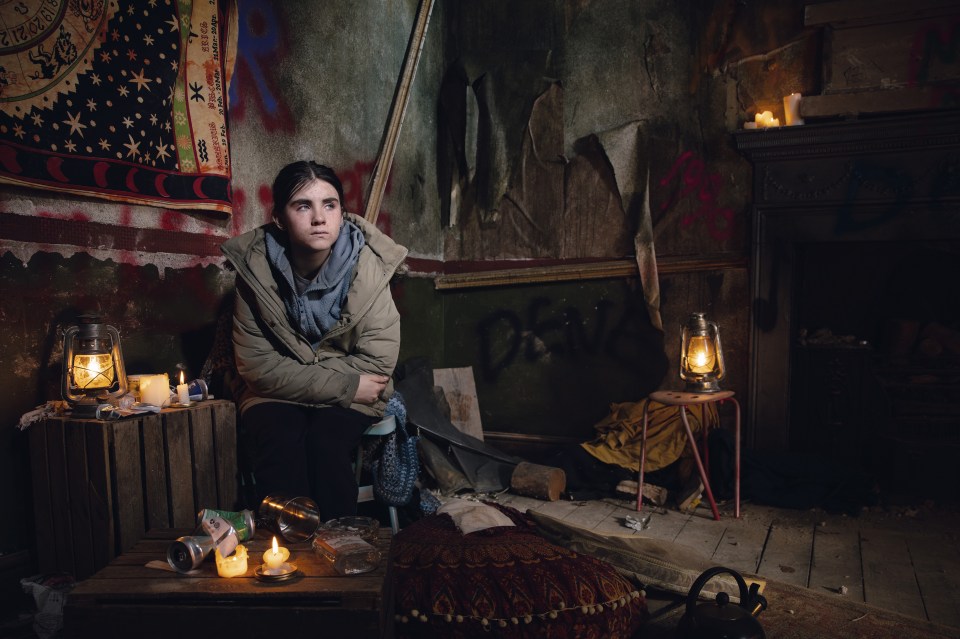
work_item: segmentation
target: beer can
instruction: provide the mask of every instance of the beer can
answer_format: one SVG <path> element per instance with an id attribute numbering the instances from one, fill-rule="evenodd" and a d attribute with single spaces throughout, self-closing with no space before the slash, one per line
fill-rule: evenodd
<path id="1" fill-rule="evenodd" d="M 197 523 L 198 527 L 203 527 L 203 523 L 212 519 L 218 517 L 224 520 L 233 527 L 237 534 L 238 541 L 241 542 L 252 539 L 255 533 L 255 522 L 252 510 L 232 511 L 228 511 L 212 509 L 205 509 L 198 512 L 197 519 Z M 204 531 L 212 534 L 211 531 L 204 529 Z"/>
<path id="2" fill-rule="evenodd" d="M 200 567 L 206 557 L 213 549 L 215 545 L 211 536 L 184 536 L 171 543 L 167 550 L 167 561 L 174 570 L 180 573 L 186 573 Z"/>

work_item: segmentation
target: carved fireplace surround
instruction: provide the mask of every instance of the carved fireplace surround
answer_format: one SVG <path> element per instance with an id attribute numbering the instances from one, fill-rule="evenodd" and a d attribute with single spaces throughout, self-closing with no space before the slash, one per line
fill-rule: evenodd
<path id="1" fill-rule="evenodd" d="M 800 249 L 807 243 L 960 241 L 960 110 L 954 110 L 735 132 L 735 145 L 754 166 L 752 217 L 750 381 L 747 396 L 747 443 L 758 450 L 785 451 L 791 447 L 791 359 L 799 332 L 795 294 Z M 929 273 L 929 277 L 960 278 L 956 273 Z M 835 277 L 844 278 L 848 273 L 838 272 Z M 859 283 L 850 281 L 851 291 Z"/>

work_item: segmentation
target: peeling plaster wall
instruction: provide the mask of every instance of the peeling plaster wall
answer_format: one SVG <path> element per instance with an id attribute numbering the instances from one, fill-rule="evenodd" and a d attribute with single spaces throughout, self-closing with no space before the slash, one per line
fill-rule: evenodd
<path id="1" fill-rule="evenodd" d="M 746 255 L 749 167 L 728 148 L 727 132 L 754 103 L 753 93 L 777 91 L 762 82 L 766 67 L 735 66 L 739 58 L 772 50 L 797 37 L 801 2 L 786 10 L 739 3 L 674 3 L 663 0 L 527 0 L 522 5 L 496 0 L 436 0 L 378 223 L 424 263 L 460 258 L 464 246 L 486 246 L 472 257 L 491 260 L 508 249 L 517 260 L 535 256 L 466 218 L 453 230 L 441 213 L 443 193 L 450 191 L 438 168 L 440 89 L 453 61 L 472 54 L 463 71 L 475 81 L 489 68 L 520 65 L 533 84 L 516 84 L 490 94 L 512 116 L 510 127 L 490 119 L 473 100 L 464 108 L 467 121 L 484 122 L 510 152 L 501 152 L 498 184 L 515 185 L 509 163 L 519 157 L 534 101 L 549 87 L 562 90 L 562 103 L 526 140 L 550 135 L 554 176 L 542 183 L 567 188 L 543 198 L 567 212 L 564 224 L 542 209 L 534 212 L 558 256 L 624 256 L 639 222 L 623 215 L 615 176 L 600 143 L 621 127 L 639 122 L 647 152 L 652 235 L 659 258 Z M 121 330 L 129 372 L 169 371 L 179 362 L 198 372 L 222 298 L 233 286 L 216 248 L 221 241 L 269 220 L 271 177 L 287 161 L 307 156 L 330 164 L 344 177 L 348 209 L 362 211 L 363 197 L 377 154 L 417 6 L 416 0 L 305 0 L 301 3 L 240 0 L 239 48 L 229 107 L 235 213 L 229 220 L 141 206 L 128 206 L 3 187 L 0 196 L 0 387 L 0 494 L 6 513 L 0 532 L 0 552 L 33 544 L 27 438 L 12 427 L 21 414 L 57 394 L 58 348 L 55 329 L 82 309 L 94 308 Z M 716 314 L 724 327 L 733 387 L 745 381 L 746 281 L 746 270 L 739 268 L 660 275 L 668 360 L 664 362 L 658 335 L 633 322 L 643 314 L 637 284 L 630 279 L 438 293 L 429 279 L 410 279 L 395 292 L 404 321 L 403 357 L 426 354 L 437 366 L 475 366 L 485 427 L 522 433 L 585 436 L 610 399 L 633 401 L 665 376 L 675 376 L 670 332 L 693 307 Z M 735 68 L 748 75 L 751 97 L 737 102 Z M 597 214 L 619 221 L 610 229 L 591 229 Z M 573 222 L 584 225 L 580 235 L 555 236 Z M 540 202 L 535 188 L 517 201 Z M 550 394 L 560 392 L 565 401 L 551 404 Z M 482 143 L 468 134 L 468 150 Z M 466 43 L 464 33 L 485 36 Z"/>
<path id="2" fill-rule="evenodd" d="M 71 325 L 80 311 L 95 310 L 120 330 L 128 373 L 170 372 L 180 363 L 197 376 L 208 351 L 213 325 L 225 293 L 233 290 L 233 274 L 226 269 L 218 248 L 222 241 L 269 220 L 272 178 L 283 164 L 299 158 L 316 159 L 335 167 L 345 183 L 348 209 L 362 213 L 364 195 L 379 149 L 418 5 L 417 0 L 274 2 L 263 0 L 239 0 L 238 60 L 230 92 L 230 134 L 235 212 L 230 219 L 46 193 L 0 185 L 0 280 L 3 302 L 0 306 L 0 425 L 0 496 L 5 504 L 4 524 L 0 527 L 0 551 L 32 546 L 32 514 L 26 434 L 13 428 L 22 414 L 49 399 L 59 398 L 60 347 L 56 330 Z M 442 53 L 442 31 L 434 29 L 443 10 L 438 2 L 429 28 L 378 223 L 416 256 L 438 258 L 440 251 L 433 156 L 438 58 Z"/>

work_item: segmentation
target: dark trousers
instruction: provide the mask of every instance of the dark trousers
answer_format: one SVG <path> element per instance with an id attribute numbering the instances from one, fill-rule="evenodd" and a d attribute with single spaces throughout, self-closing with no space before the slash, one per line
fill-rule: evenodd
<path id="1" fill-rule="evenodd" d="M 354 469 L 355 453 L 362 434 L 376 419 L 353 410 L 340 407 L 310 407 L 277 402 L 255 404 L 243 413 L 241 419 L 242 446 L 255 481 L 255 492 L 258 506 L 265 496 L 276 493 L 291 497 L 308 496 L 317 503 L 322 521 L 357 513 L 358 488 Z"/>

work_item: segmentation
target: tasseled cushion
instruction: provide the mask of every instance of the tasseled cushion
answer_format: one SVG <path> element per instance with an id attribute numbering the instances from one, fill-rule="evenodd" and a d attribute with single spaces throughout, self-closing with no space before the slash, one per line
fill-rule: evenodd
<path id="1" fill-rule="evenodd" d="M 529 522 L 516 510 L 499 506 L 518 525 L 489 528 L 466 535 L 461 534 L 448 514 L 430 515 L 404 528 L 394 539 L 391 552 L 395 577 L 396 636 L 400 639 L 450 639 L 492 636 L 513 639 L 540 637 L 583 639 L 629 639 L 647 617 L 645 596 L 609 564 L 550 543 L 536 534 Z"/>

